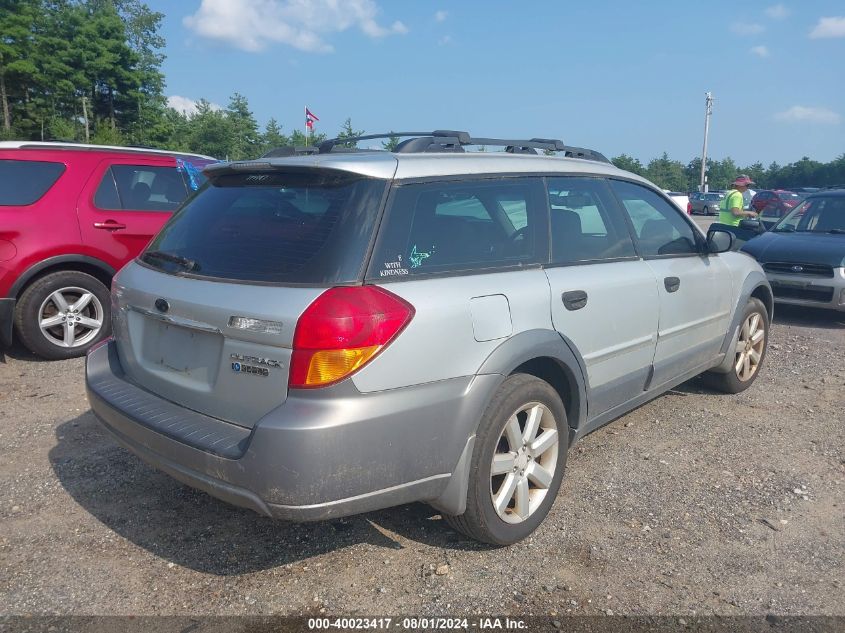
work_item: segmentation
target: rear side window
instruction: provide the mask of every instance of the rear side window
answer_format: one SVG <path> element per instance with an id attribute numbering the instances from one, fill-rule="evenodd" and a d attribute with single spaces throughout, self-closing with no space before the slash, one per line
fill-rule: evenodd
<path id="1" fill-rule="evenodd" d="M 551 217 L 552 263 L 566 263 L 613 259 L 637 256 L 625 220 L 620 215 L 605 182 L 595 178 L 560 177 L 548 179 L 548 194 Z"/>
<path id="2" fill-rule="evenodd" d="M 537 178 L 501 178 L 454 182 L 441 182 L 401 185 L 396 188 L 369 271 L 369 278 L 380 279 L 413 275 L 495 268 L 545 262 L 547 250 L 544 192 L 542 181 Z"/>
<path id="3" fill-rule="evenodd" d="M 0 160 L 0 206 L 24 206 L 32 204 L 41 198 L 52 186 L 58 179 L 65 169 L 65 165 L 60 163 L 39 161 Z"/>
<path id="4" fill-rule="evenodd" d="M 123 165 L 113 165 L 106 171 L 95 195 L 95 204 L 98 208 L 112 210 L 133 210 L 173 212 L 184 201 L 188 193 L 182 174 L 174 167 Z"/>
<path id="5" fill-rule="evenodd" d="M 387 182 L 329 170 L 309 170 L 298 172 L 270 172 L 222 175 L 207 184 L 172 217 L 141 257 L 149 265 L 173 273 L 187 273 L 213 278 L 272 283 L 321 285 L 356 281 L 360 278 Z"/>

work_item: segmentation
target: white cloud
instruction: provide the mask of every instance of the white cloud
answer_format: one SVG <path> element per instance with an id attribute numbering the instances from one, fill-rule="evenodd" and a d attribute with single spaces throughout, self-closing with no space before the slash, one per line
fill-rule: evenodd
<path id="1" fill-rule="evenodd" d="M 335 49 L 323 38 L 329 35 L 356 27 L 368 37 L 379 38 L 394 34 L 404 34 L 409 31 L 401 21 L 394 21 L 389 27 L 381 26 L 376 19 L 380 11 L 374 0 L 288 0 L 202 0 L 200 7 L 194 14 L 186 16 L 183 20 L 185 26 L 200 36 L 226 43 L 240 49 L 252 52 L 262 50 L 270 43 L 282 43 L 307 52 L 329 53 Z"/>
<path id="2" fill-rule="evenodd" d="M 805 122 L 836 125 L 840 122 L 841 118 L 839 114 L 827 108 L 821 107 L 812 107 L 796 105 L 784 111 L 773 115 L 776 120 L 788 122 Z"/>
<path id="3" fill-rule="evenodd" d="M 443 22 L 447 19 L 448 15 L 448 12 L 444 10 L 438 10 L 435 14 L 435 20 L 438 22 Z"/>
<path id="4" fill-rule="evenodd" d="M 197 101 L 187 97 L 176 95 L 167 97 L 167 105 L 172 108 L 186 115 L 191 116 L 197 113 Z M 212 110 L 222 110 L 223 108 L 219 105 L 212 102 L 210 106 Z"/>
<path id="5" fill-rule="evenodd" d="M 786 18 L 790 15 L 790 11 L 784 4 L 780 3 L 769 7 L 765 9 L 765 13 L 769 18 L 778 20 Z"/>
<path id="6" fill-rule="evenodd" d="M 766 58 L 770 56 L 770 52 L 765 45 L 759 45 L 751 48 L 750 51 L 753 54 L 758 56 L 762 58 Z"/>
<path id="7" fill-rule="evenodd" d="M 817 24 L 812 30 L 809 35 L 810 39 L 833 38 L 838 38 L 845 37 L 845 17 L 822 17 Z"/>
<path id="8" fill-rule="evenodd" d="M 450 35 L 446 35 L 444 36 L 438 40 L 438 45 L 442 46 L 450 44 L 452 42 L 452 38 Z"/>
<path id="9" fill-rule="evenodd" d="M 730 27 L 731 31 L 739 35 L 756 35 L 761 33 L 766 30 L 764 26 L 756 23 L 738 22 L 734 22 Z"/>

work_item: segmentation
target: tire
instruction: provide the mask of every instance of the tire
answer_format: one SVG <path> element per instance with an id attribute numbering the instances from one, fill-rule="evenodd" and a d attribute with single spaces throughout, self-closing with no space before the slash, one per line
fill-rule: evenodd
<path id="1" fill-rule="evenodd" d="M 703 209 L 703 213 L 705 216 L 709 216 L 710 214 L 710 208 L 706 206 Z"/>
<path id="2" fill-rule="evenodd" d="M 751 298 L 745 308 L 740 323 L 737 341 L 734 347 L 734 363 L 727 373 L 708 372 L 704 376 L 706 383 L 713 388 L 723 392 L 733 394 L 741 392 L 750 387 L 756 379 L 765 360 L 768 345 L 769 331 L 769 325 L 768 314 L 765 306 L 759 299 Z M 758 331 L 763 333 L 758 344 L 753 344 L 749 347 L 748 338 L 753 339 Z M 755 365 L 752 351 L 756 351 L 757 359 Z M 749 366 L 744 363 L 747 357 Z"/>
<path id="3" fill-rule="evenodd" d="M 556 497 L 565 470 L 569 430 L 564 406 L 557 392 L 545 381 L 526 374 L 516 374 L 507 378 L 493 397 L 480 422 L 470 467 L 466 511 L 460 516 L 444 515 L 445 519 L 454 529 L 478 541 L 495 545 L 509 545 L 524 539 L 536 529 L 547 515 Z M 535 438 L 517 452 L 508 437 L 514 438 L 516 444 L 525 443 L 526 425 L 529 419 L 535 420 Z M 501 455 L 496 461 L 503 474 L 492 475 L 494 454 Z M 505 501 L 497 512 L 493 498 L 494 491 Z M 508 490 L 512 490 L 512 498 L 508 498 Z M 553 430 L 554 434 L 542 440 Z"/>
<path id="4" fill-rule="evenodd" d="M 89 348 L 109 335 L 111 323 L 109 290 L 96 277 L 76 271 L 62 271 L 48 274 L 34 282 L 24 291 L 16 305 L 15 318 L 16 331 L 24 346 L 37 355 L 50 360 L 67 359 L 84 355 Z M 45 321 L 55 324 L 42 328 Z M 78 304 L 83 299 L 83 305 Z"/>

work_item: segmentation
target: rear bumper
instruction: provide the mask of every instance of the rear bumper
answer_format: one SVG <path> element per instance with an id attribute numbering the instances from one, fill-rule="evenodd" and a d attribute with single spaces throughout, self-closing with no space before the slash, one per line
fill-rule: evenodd
<path id="1" fill-rule="evenodd" d="M 184 409 L 132 384 L 123 374 L 113 341 L 89 354 L 85 370 L 88 395 L 94 413 L 119 443 L 158 469 L 187 484 L 230 503 L 276 518 L 304 521 L 332 518 L 418 501 L 442 502 L 447 489 L 486 405 L 503 376 L 495 375 L 470 377 L 369 394 L 359 394 L 348 381 L 334 388 L 310 392 L 291 392 L 285 402 L 249 429 Z"/>
<path id="2" fill-rule="evenodd" d="M 0 347 L 8 347 L 12 345 L 14 315 L 16 300 L 9 298 L 0 298 Z"/>
<path id="3" fill-rule="evenodd" d="M 826 277 L 810 278 L 804 276 L 765 272 L 772 287 L 774 300 L 779 303 L 845 311 L 845 267 L 835 268 L 833 278 Z"/>

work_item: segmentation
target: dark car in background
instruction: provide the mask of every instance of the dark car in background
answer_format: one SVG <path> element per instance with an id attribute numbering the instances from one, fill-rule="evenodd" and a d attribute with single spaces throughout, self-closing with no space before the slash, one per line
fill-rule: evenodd
<path id="1" fill-rule="evenodd" d="M 32 352 L 50 360 L 81 356 L 92 346 L 110 334 L 111 326 L 109 288 L 113 274 L 140 252 L 186 198 L 206 180 L 199 170 L 215 160 L 204 156 L 159 150 L 62 143 L 0 141 L 0 346 L 12 345 L 13 333 Z"/>
<path id="2" fill-rule="evenodd" d="M 689 212 L 693 215 L 699 214 L 708 215 L 718 215 L 721 203 L 725 196 L 723 193 L 715 192 L 705 192 L 707 193 L 698 192 L 690 195 L 689 200 L 690 207 Z"/>
<path id="3" fill-rule="evenodd" d="M 845 311 L 845 190 L 823 190 L 809 196 L 767 232 L 750 240 L 742 246 L 742 251 L 755 257 L 762 266 L 770 282 L 776 302 L 817 307 Z"/>
<path id="4" fill-rule="evenodd" d="M 752 198 L 750 204 L 750 209 L 759 213 L 761 221 L 767 229 L 772 227 L 783 217 L 798 205 L 805 196 L 796 192 L 784 190 L 763 190 L 757 192 Z"/>

